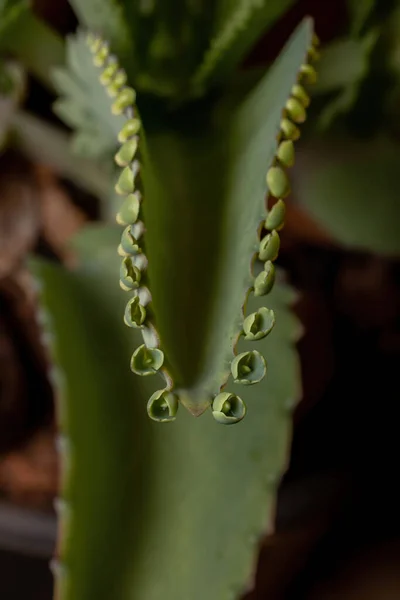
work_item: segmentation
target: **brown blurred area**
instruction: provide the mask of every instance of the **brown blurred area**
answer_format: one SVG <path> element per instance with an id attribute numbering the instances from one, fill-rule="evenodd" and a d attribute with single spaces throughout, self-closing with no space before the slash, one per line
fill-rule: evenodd
<path id="1" fill-rule="evenodd" d="M 245 598 L 252 600 L 400 600 L 400 496 L 397 483 L 399 449 L 398 418 L 398 364 L 400 353 L 400 317 L 399 262 L 363 253 L 344 251 L 301 208 L 289 202 L 287 224 L 284 231 L 281 263 L 299 294 L 297 310 L 306 332 L 299 343 L 303 375 L 304 399 L 296 411 L 291 463 L 280 490 L 275 533 L 263 542 L 253 589 Z M 67 244 L 72 235 L 96 215 L 96 200 L 85 195 L 70 182 L 62 181 L 46 164 L 31 162 L 9 150 L 0 155 L 0 597 L 9 600 L 25 598 L 45 600 L 51 597 L 51 579 L 48 569 L 54 531 L 53 501 L 57 493 L 57 456 L 55 447 L 54 394 L 48 376 L 50 366 L 42 343 L 35 286 L 25 262 L 32 250 L 68 264 L 71 259 Z M 264 60 L 277 50 L 303 14 L 315 15 L 318 34 L 326 42 L 341 28 L 346 3 L 306 0 L 298 2 L 287 16 L 255 50 L 251 62 Z M 36 10 L 64 34 L 75 27 L 74 18 L 65 0 L 35 0 Z M 29 105 L 48 116 L 51 98 L 33 81 Z M 29 542 L 11 537 L 12 525 L 31 534 Z M 45 523 L 46 540 L 35 543 L 35 523 Z"/>

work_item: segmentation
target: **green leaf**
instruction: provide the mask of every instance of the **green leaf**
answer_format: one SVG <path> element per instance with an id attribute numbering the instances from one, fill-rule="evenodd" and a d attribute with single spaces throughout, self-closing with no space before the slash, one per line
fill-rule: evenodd
<path id="1" fill-rule="evenodd" d="M 91 31 L 100 34 L 110 42 L 113 51 L 116 52 L 122 62 L 126 60 L 132 65 L 134 59 L 132 42 L 130 37 L 126 19 L 121 4 L 116 0 L 84 0 L 69 0 L 79 20 L 80 24 Z M 124 65 L 129 71 L 129 63 Z"/>
<path id="2" fill-rule="evenodd" d="M 244 58 L 258 39 L 292 4 L 293 0 L 224 0 L 218 5 L 215 30 L 208 49 L 205 54 L 202 62 L 193 76 L 193 87 L 200 92 L 204 86 L 213 83 L 218 83 L 228 78 Z"/>
<path id="3" fill-rule="evenodd" d="M 0 0 L 0 44 L 3 44 L 3 37 L 7 35 L 18 23 L 19 20 L 24 13 L 29 10 L 29 4 L 28 0 Z"/>
<path id="4" fill-rule="evenodd" d="M 0 14 L 0 49 L 10 52 L 22 62 L 26 68 L 46 86 L 52 90 L 52 84 L 50 76 L 51 69 L 64 64 L 65 60 L 65 50 L 62 38 L 47 25 L 36 17 L 28 8 L 28 3 L 22 0 L 13 4 L 5 16 Z"/>
<path id="5" fill-rule="evenodd" d="M 256 386 L 244 386 L 239 392 L 249 408 L 246 418 L 235 427 L 224 427 L 214 421 L 210 411 L 197 420 L 181 409 L 174 424 L 157 424 L 148 419 L 146 408 L 148 398 L 157 388 L 153 378 L 136 378 L 127 368 L 132 350 L 141 342 L 134 329 L 125 327 L 121 318 L 126 296 L 117 288 L 115 247 L 119 231 L 91 228 L 76 241 L 81 257 L 81 266 L 75 274 L 43 262 L 36 263 L 47 313 L 41 317 L 50 329 L 54 352 L 58 367 L 54 378 L 60 389 L 59 413 L 63 428 L 61 446 L 64 456 L 63 495 L 67 503 L 59 506 L 63 529 L 61 549 L 65 571 L 60 570 L 58 586 L 66 573 L 65 589 L 59 600 L 182 600 L 204 600 L 239 599 L 252 583 L 260 540 L 271 529 L 278 482 L 286 466 L 290 431 L 290 413 L 299 394 L 299 365 L 294 343 L 298 333 L 297 321 L 287 308 L 294 296 L 285 286 L 278 286 L 269 298 L 269 306 L 280 316 L 272 334 L 259 342 L 258 350 L 269 357 L 269 376 Z M 262 305 L 261 300 L 251 299 L 250 310 L 255 312 Z M 248 343 L 243 341 L 239 351 L 245 351 Z"/>
<path id="6" fill-rule="evenodd" d="M 24 111 L 17 111 L 12 120 L 12 127 L 15 134 L 14 142 L 18 149 L 35 161 L 39 161 L 49 166 L 58 174 L 63 177 L 68 178 L 84 189 L 103 200 L 107 199 L 107 206 L 110 202 L 110 193 L 113 176 L 112 167 L 108 162 L 98 166 L 91 161 L 79 159 L 71 154 L 69 136 L 62 130 Z"/>
<path id="7" fill-rule="evenodd" d="M 313 89 L 313 95 L 337 93 L 325 106 L 318 117 L 317 125 L 320 131 L 327 130 L 338 116 L 350 112 L 359 97 L 361 85 L 367 76 L 370 68 L 370 55 L 379 37 L 379 30 L 372 30 L 362 39 L 353 39 L 345 38 L 336 40 L 324 48 L 318 70 L 318 80 Z"/>
<path id="8" fill-rule="evenodd" d="M 243 319 L 242 308 L 254 279 L 250 269 L 252 258 L 259 248 L 258 229 L 266 214 L 265 199 L 267 193 L 266 174 L 275 156 L 282 112 L 311 43 L 312 27 L 308 19 L 299 27 L 276 63 L 236 110 L 228 111 L 224 105 L 213 116 L 202 119 L 198 113 L 194 114 L 188 131 L 175 129 L 147 136 L 147 148 L 142 147 L 143 159 L 142 177 L 144 195 L 143 212 L 146 229 L 145 252 L 148 259 L 148 275 L 157 329 L 182 403 L 196 415 L 205 410 L 229 374 L 234 344 L 241 330 Z"/>
<path id="9" fill-rule="evenodd" d="M 375 7 L 375 0 L 348 0 L 348 6 L 350 14 L 351 26 L 351 33 L 354 35 L 359 35 L 362 31 L 368 19 L 372 13 Z"/>
<path id="10" fill-rule="evenodd" d="M 87 46 L 83 32 L 67 38 L 67 68 L 61 68 L 53 70 L 53 80 L 62 98 L 56 101 L 54 108 L 55 113 L 65 122 L 76 130 L 72 141 L 73 147 L 77 153 L 92 158 L 109 155 L 116 146 L 116 141 L 118 133 L 124 123 L 124 118 L 110 114 L 110 102 L 99 79 L 101 70 L 93 65 L 92 56 Z"/>
<path id="11" fill-rule="evenodd" d="M 346 246 L 388 255 L 400 254 L 400 238 L 399 234 L 400 204 L 398 197 L 398 182 L 397 175 L 400 168 L 399 146 L 386 139 L 381 139 L 359 142 L 349 137 L 334 139 L 327 137 L 322 142 L 307 145 L 299 155 L 294 176 L 294 195 L 309 212 L 333 237 Z"/>
<path id="12" fill-rule="evenodd" d="M 8 61 L 3 61 L 0 57 L 0 152 L 7 143 L 11 124 L 18 109 L 18 106 L 24 97 L 26 85 L 26 75 L 19 63 Z"/>
<path id="13" fill-rule="evenodd" d="M 318 79 L 312 91 L 314 95 L 328 93 L 339 90 L 359 81 L 364 78 L 368 70 L 368 54 L 367 49 L 361 40 L 346 38 L 341 39 L 337 39 L 324 48 L 321 54 L 321 59 L 318 65 Z"/>

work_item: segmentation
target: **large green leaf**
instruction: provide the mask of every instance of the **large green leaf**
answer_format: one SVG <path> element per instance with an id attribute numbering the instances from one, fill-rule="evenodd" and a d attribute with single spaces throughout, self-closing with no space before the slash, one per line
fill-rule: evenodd
<path id="1" fill-rule="evenodd" d="M 222 427 L 213 420 L 210 411 L 199 419 L 193 419 L 182 409 L 173 425 L 154 424 L 147 418 L 146 403 L 153 384 L 130 373 L 127 366 L 136 336 L 122 324 L 121 315 L 125 297 L 117 287 L 115 245 L 119 234 L 114 230 L 94 230 L 85 233 L 78 241 L 82 265 L 75 274 L 43 262 L 35 265 L 42 287 L 50 338 L 58 368 L 55 380 L 61 387 L 62 447 L 64 455 L 64 496 L 68 503 L 59 505 L 63 518 L 61 579 L 68 584 L 59 600 L 205 600 L 237 599 L 251 585 L 260 538 L 271 529 L 277 484 L 286 466 L 290 431 L 290 413 L 299 394 L 299 366 L 294 344 L 299 331 L 297 322 L 287 308 L 294 295 L 284 286 L 278 285 L 270 297 L 270 305 L 279 317 L 276 327 L 270 337 L 260 342 L 260 349 L 269 356 L 270 376 L 259 385 L 244 391 L 249 410 L 246 419 L 235 427 Z M 252 301 L 252 310 L 261 302 Z"/>
<path id="2" fill-rule="evenodd" d="M 83 2 L 80 0 L 69 0 L 78 18 L 81 25 L 94 32 L 101 33 L 110 43 L 113 51 L 117 53 L 120 58 L 123 62 L 127 60 L 130 65 L 134 63 L 133 47 L 125 17 L 123 10 L 118 0 L 86 0 Z"/>
<path id="3" fill-rule="evenodd" d="M 142 174 L 145 201 L 143 210 L 146 227 L 145 248 L 149 262 L 148 273 L 157 327 L 182 401 L 195 415 L 205 410 L 229 374 L 229 364 L 233 356 L 233 346 L 242 326 L 243 318 L 242 308 L 253 281 L 251 262 L 258 248 L 258 228 L 265 216 L 265 197 L 268 192 L 265 176 L 275 157 L 282 111 L 311 43 L 312 27 L 307 19 L 297 30 L 272 68 L 240 105 L 232 111 L 223 106 L 211 115 L 198 112 L 191 114 L 190 124 L 183 122 L 179 127 L 173 122 L 169 130 L 148 134 Z M 146 120 L 143 128 L 150 129 Z"/>
<path id="4" fill-rule="evenodd" d="M 361 143 L 351 138 L 345 137 L 337 139 L 327 137 L 322 142 L 306 145 L 300 154 L 294 174 L 294 195 L 317 221 L 336 239 L 347 246 L 389 255 L 400 254 L 400 237 L 399 232 L 400 212 L 397 173 L 400 166 L 399 149 L 398 145 L 386 139 L 379 139 Z"/>

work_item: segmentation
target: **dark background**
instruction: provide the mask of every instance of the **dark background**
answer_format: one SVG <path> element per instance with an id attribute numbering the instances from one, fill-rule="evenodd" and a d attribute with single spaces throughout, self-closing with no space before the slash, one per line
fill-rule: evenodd
<path id="1" fill-rule="evenodd" d="M 303 370 L 304 398 L 296 413 L 290 468 L 280 489 L 276 533 L 265 541 L 260 556 L 255 588 L 247 600 L 398 600 L 400 596 L 400 545 L 399 494 L 397 481 L 399 453 L 398 430 L 400 319 L 399 263 L 370 254 L 344 251 L 300 209 L 290 206 L 280 261 L 300 295 L 296 309 L 306 329 L 299 345 Z M 49 564 L 55 537 L 53 504 L 57 488 L 57 459 L 54 444 L 54 415 L 53 396 L 35 317 L 36 305 L 23 264 L 24 257 L 32 250 L 67 261 L 63 242 L 98 213 L 97 201 L 56 176 L 44 165 L 27 161 L 9 150 L 0 157 L 0 235 L 10 242 L 0 264 L 0 597 L 9 600 L 46 600 L 51 598 L 52 580 Z M 312 14 L 321 40 L 326 43 L 339 33 L 346 19 L 345 1 L 299 1 L 252 53 L 249 64 L 271 60 L 302 16 Z M 65 0 L 37 0 L 36 11 L 63 33 L 74 30 L 75 20 Z M 33 80 L 26 106 L 52 120 L 51 96 Z"/>

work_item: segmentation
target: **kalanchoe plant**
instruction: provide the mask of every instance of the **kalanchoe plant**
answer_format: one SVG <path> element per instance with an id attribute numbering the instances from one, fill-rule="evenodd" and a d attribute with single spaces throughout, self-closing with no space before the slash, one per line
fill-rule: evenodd
<path id="1" fill-rule="evenodd" d="M 236 68 L 251 44 L 279 12 L 263 1 L 136 2 L 72 1 L 82 24 L 94 34 L 79 33 L 67 41 L 68 69 L 56 71 L 55 80 L 61 94 L 54 109 L 74 128 L 73 149 L 94 157 L 114 157 L 118 172 L 114 180 L 118 226 L 87 229 L 75 243 L 79 260 L 74 274 L 42 263 L 39 267 L 44 302 L 54 322 L 53 354 L 65 377 L 55 379 L 61 394 L 59 447 L 63 457 L 62 503 L 57 505 L 61 528 L 56 585 L 58 600 L 125 600 L 238 599 L 249 587 L 260 539 L 270 525 L 277 485 L 286 464 L 291 410 L 299 396 L 298 362 L 294 346 L 299 327 L 288 306 L 294 299 L 275 267 L 285 215 L 285 198 L 290 188 L 287 170 L 294 162 L 294 147 L 309 100 L 303 84 L 316 76 L 310 60 L 315 55 L 311 20 L 306 19 L 295 32 L 276 61 L 258 82 L 242 80 Z M 191 421 L 181 405 L 197 416 L 208 411 L 206 418 Z M 126 302 L 118 284 L 118 259 L 121 287 L 128 295 Z"/>
<path id="2" fill-rule="evenodd" d="M 116 218 L 118 223 L 125 225 L 118 251 L 122 258 L 120 282 L 122 289 L 135 294 L 128 302 L 124 322 L 129 326 L 140 326 L 145 343 L 134 352 L 131 363 L 132 371 L 140 376 L 161 373 L 165 381 L 165 390 L 154 393 L 148 405 L 149 417 L 167 423 L 175 418 L 178 398 L 196 416 L 212 404 L 213 414 L 219 423 L 230 424 L 241 420 L 245 414 L 244 401 L 233 395 L 234 400 L 221 401 L 221 394 L 229 375 L 223 366 L 231 354 L 231 371 L 234 383 L 256 384 L 266 375 L 266 359 L 254 348 L 235 357 L 237 341 L 242 332 L 247 342 L 256 342 L 272 331 L 276 316 L 266 305 L 256 313 L 242 318 L 248 293 L 263 297 L 270 293 L 275 281 L 275 267 L 273 262 L 278 256 L 280 241 L 278 231 L 283 227 L 285 214 L 284 198 L 290 194 L 290 183 L 286 169 L 294 164 L 294 141 L 299 135 L 297 125 L 305 121 L 309 98 L 303 86 L 303 81 L 313 82 L 316 78 L 314 67 L 305 60 L 315 60 L 317 39 L 308 46 L 303 61 L 296 67 L 287 95 L 268 118 L 272 120 L 270 146 L 270 156 L 264 158 L 265 184 L 261 186 L 260 173 L 246 175 L 246 154 L 235 166 L 238 176 L 251 177 L 247 189 L 240 184 L 243 205 L 236 208 L 244 214 L 229 225 L 234 231 L 242 220 L 245 243 L 240 252 L 240 264 L 236 276 L 240 286 L 226 282 L 227 290 L 232 285 L 231 310 L 227 310 L 226 321 L 215 326 L 220 329 L 221 336 L 217 343 L 218 353 L 211 364 L 206 358 L 207 374 L 199 367 L 202 357 L 197 355 L 193 373 L 185 373 L 185 365 L 180 364 L 179 354 L 169 347 L 169 337 L 160 304 L 173 300 L 168 289 L 169 266 L 167 261 L 161 280 L 165 288 L 151 283 L 156 276 L 156 267 L 151 267 L 162 259 L 156 249 L 165 234 L 154 220 L 176 219 L 173 192 L 168 198 L 169 205 L 164 216 L 157 213 L 157 195 L 168 195 L 159 187 L 177 184 L 165 183 L 165 175 L 159 172 L 165 159 L 162 154 L 181 152 L 192 137 L 200 142 L 199 156 L 193 156 L 194 163 L 204 161 L 204 175 L 220 194 L 220 202 L 227 202 L 224 197 L 225 173 L 222 161 L 227 162 L 239 139 L 243 144 L 255 144 L 259 133 L 250 127 L 247 135 L 246 124 L 252 100 L 248 100 L 240 117 L 238 140 L 233 125 L 241 110 L 240 106 L 226 116 L 219 115 L 220 122 L 213 124 L 213 109 L 195 106 L 192 116 L 199 124 L 192 122 L 184 133 L 175 113 L 170 115 L 170 148 L 152 136 L 147 139 L 136 101 L 136 92 L 129 85 L 127 76 L 110 50 L 109 43 L 97 35 L 89 34 L 87 43 L 98 71 L 98 78 L 110 100 L 110 113 L 123 119 L 117 137 L 121 145 L 115 156 L 115 161 L 122 169 L 114 189 L 124 199 Z M 203 130 L 207 122 L 218 131 L 227 147 L 219 148 L 220 174 L 208 171 L 207 158 L 212 140 L 204 136 Z M 268 233 L 259 240 L 258 254 L 254 252 L 262 214 L 263 197 L 269 193 L 274 203 L 266 215 L 264 226 Z M 194 85 L 198 92 L 213 71 L 210 54 L 194 78 Z M 196 237 L 208 237 L 200 226 L 193 238 L 193 245 L 181 249 L 189 255 L 199 252 Z M 196 307 L 187 306 L 188 313 L 180 316 L 196 320 Z M 185 201 L 189 204 L 197 193 L 187 188 Z M 263 81 L 253 93 L 253 98 L 265 92 Z M 250 264 L 256 260 L 265 263 L 257 275 L 258 266 L 254 263 L 251 275 Z M 262 140 L 253 151 L 264 154 Z M 247 198 L 250 205 L 254 202 L 256 210 L 249 211 L 245 205 Z M 190 355 L 198 354 L 197 348 L 185 348 Z M 221 238 L 227 234 L 217 229 L 214 233 Z M 164 399 L 174 397 L 173 407 Z M 192 277 L 185 285 L 192 286 Z M 181 175 L 178 169 L 175 175 L 178 179 Z M 194 225 L 183 222 L 182 227 Z M 182 144 L 182 150 L 173 147 Z M 192 294 L 197 285 L 189 289 Z M 191 326 L 187 324 L 189 338 Z"/>

